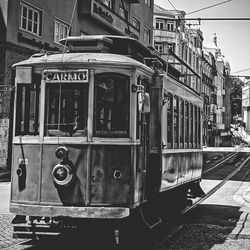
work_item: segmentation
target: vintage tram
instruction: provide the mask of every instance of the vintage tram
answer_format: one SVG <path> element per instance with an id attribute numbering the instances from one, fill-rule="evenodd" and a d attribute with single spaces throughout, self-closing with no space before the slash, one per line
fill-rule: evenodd
<path id="1" fill-rule="evenodd" d="M 15 89 L 13 123 L 11 191 L 10 212 L 18 216 L 12 222 L 32 224 L 32 234 L 42 231 L 37 229 L 42 220 L 49 225 L 65 224 L 70 221 L 98 221 L 103 224 L 108 221 L 115 225 L 133 216 L 141 217 L 147 227 L 152 228 L 164 218 L 164 212 L 170 212 L 184 206 L 189 198 L 201 195 L 199 184 L 201 176 L 202 160 L 202 114 L 203 100 L 200 95 L 180 81 L 179 72 L 158 56 L 153 50 L 146 47 L 133 38 L 107 35 L 70 37 L 61 41 L 68 49 L 63 53 L 53 53 L 35 54 L 27 60 L 15 64 Z"/>

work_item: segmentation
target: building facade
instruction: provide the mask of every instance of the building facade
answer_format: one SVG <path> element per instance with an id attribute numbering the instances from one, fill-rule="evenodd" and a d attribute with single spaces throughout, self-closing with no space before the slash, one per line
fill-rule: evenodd
<path id="1" fill-rule="evenodd" d="M 242 88 L 242 117 L 244 123 L 245 121 L 246 127 L 246 131 L 249 135 L 250 133 L 250 81 L 247 81 L 243 87 Z M 240 99 L 236 97 L 238 101 Z"/>
<path id="2" fill-rule="evenodd" d="M 186 25 L 184 19 L 186 14 L 184 11 L 174 10 L 167 10 L 159 6 L 155 5 L 154 10 L 154 46 L 165 60 L 178 70 L 180 71 L 182 75 L 181 79 L 183 83 L 199 93 L 201 93 L 201 76 L 202 78 L 201 69 L 202 47 L 203 35 L 200 29 L 192 29 Z M 178 56 L 178 60 L 176 59 L 174 55 Z M 180 65 L 179 58 L 181 61 Z"/>
<path id="3" fill-rule="evenodd" d="M 141 1 L 137 0 L 67 0 L 0 0 L 0 28 L 1 32 L 0 41 L 0 136 L 1 140 L 0 149 L 0 168 L 8 167 L 6 163 L 10 157 L 9 153 L 11 145 L 8 142 L 11 136 L 10 132 L 12 127 L 10 114 L 11 102 L 11 96 L 14 92 L 14 75 L 12 69 L 12 64 L 28 58 L 35 53 L 43 53 L 46 51 L 54 51 L 63 50 L 59 40 L 69 35 L 73 36 L 98 34 L 127 35 L 133 37 L 147 46 L 151 46 L 153 39 L 153 12 L 154 0 L 148 0 Z"/>
<path id="4" fill-rule="evenodd" d="M 213 116 L 213 126 L 210 137 L 211 139 L 210 146 L 226 146 L 228 139 L 227 137 L 230 136 L 230 131 L 226 130 L 225 121 L 225 101 L 226 89 L 225 91 L 226 83 L 225 85 L 226 68 L 228 68 L 228 72 L 230 72 L 230 66 L 221 53 L 221 49 L 217 46 L 217 37 L 214 33 L 213 42 L 211 45 L 202 47 L 206 51 L 212 54 L 215 59 L 216 71 L 214 78 L 211 95 L 214 100 L 211 104 L 210 115 Z M 231 97 L 230 96 L 229 92 L 226 93 Z M 231 73 L 227 73 L 228 76 Z"/>
<path id="5" fill-rule="evenodd" d="M 203 145 L 207 146 L 211 146 L 213 142 L 213 131 L 215 124 L 213 109 L 214 105 L 216 105 L 217 102 L 216 93 L 214 90 L 214 79 L 217 74 L 216 67 L 215 59 L 212 53 L 208 52 L 205 50 L 203 50 L 202 63 L 201 72 L 202 70 L 202 89 L 201 94 L 204 99 L 203 118 Z"/>
<path id="6" fill-rule="evenodd" d="M 204 98 L 203 123 L 203 144 L 209 146 L 231 146 L 231 135 L 230 130 L 231 120 L 230 89 L 231 85 L 230 70 L 230 65 L 222 54 L 220 49 L 217 44 L 217 37 L 214 33 L 213 42 L 210 46 L 203 46 L 203 35 L 201 30 L 185 23 L 185 12 L 178 10 L 167 10 L 159 6 L 155 5 L 154 10 L 154 46 L 165 60 L 178 70 L 181 74 L 181 79 L 183 83 L 191 88 Z M 176 55 L 182 62 L 177 60 Z"/>

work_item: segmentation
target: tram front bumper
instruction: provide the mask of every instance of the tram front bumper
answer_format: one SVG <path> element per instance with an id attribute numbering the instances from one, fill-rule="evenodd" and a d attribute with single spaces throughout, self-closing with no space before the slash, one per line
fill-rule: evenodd
<path id="1" fill-rule="evenodd" d="M 57 206 L 35 205 L 10 203 L 9 207 L 9 211 L 14 214 L 21 215 L 35 216 L 48 217 L 59 217 L 59 216 L 75 218 L 98 219 L 120 219 L 130 216 L 130 209 L 122 207 L 89 207 Z"/>

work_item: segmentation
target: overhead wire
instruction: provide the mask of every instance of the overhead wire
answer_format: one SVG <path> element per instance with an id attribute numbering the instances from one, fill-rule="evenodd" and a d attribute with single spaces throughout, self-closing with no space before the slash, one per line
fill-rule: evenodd
<path id="1" fill-rule="evenodd" d="M 209 8 L 210 8 L 226 3 L 231 1 L 233 0 L 228 0 L 226 1 L 212 5 L 205 7 L 201 9 L 196 10 L 188 13 L 185 15 L 189 15 L 200 11 L 205 10 Z"/>
<path id="2" fill-rule="evenodd" d="M 178 11 L 175 7 L 171 2 L 170 0 L 167 1 L 171 4 L 170 5 L 174 8 L 174 10 L 178 12 Z"/>
<path id="3" fill-rule="evenodd" d="M 234 74 L 246 71 L 250 70 L 250 68 L 245 69 L 241 70 L 231 73 Z"/>

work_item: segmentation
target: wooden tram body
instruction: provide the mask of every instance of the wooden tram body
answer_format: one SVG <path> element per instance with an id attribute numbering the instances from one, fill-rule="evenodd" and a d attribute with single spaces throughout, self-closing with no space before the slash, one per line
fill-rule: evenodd
<path id="1" fill-rule="evenodd" d="M 70 51 L 63 54 L 54 54 L 34 55 L 29 59 L 14 65 L 16 71 L 12 165 L 10 212 L 19 215 L 32 218 L 41 219 L 63 220 L 63 218 L 117 220 L 128 218 L 135 210 L 140 209 L 146 221 L 150 210 L 145 204 L 154 204 L 155 199 L 164 200 L 164 207 L 172 207 L 171 201 L 167 195 L 170 191 L 175 195 L 185 193 L 179 200 L 186 200 L 187 195 L 198 195 L 197 189 L 201 177 L 202 159 L 202 111 L 203 99 L 196 93 L 181 83 L 177 76 L 168 74 L 168 66 L 151 52 L 132 38 L 109 36 L 88 36 L 79 38 L 73 37 L 67 40 Z M 150 98 L 150 108 L 146 103 Z M 121 51 L 120 55 L 114 50 Z M 148 222 L 149 226 L 155 224 Z"/>

